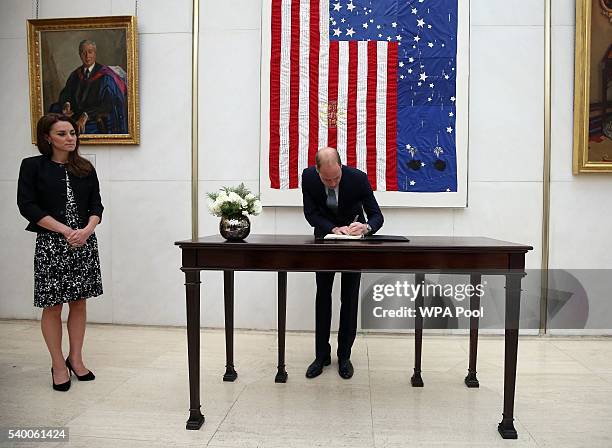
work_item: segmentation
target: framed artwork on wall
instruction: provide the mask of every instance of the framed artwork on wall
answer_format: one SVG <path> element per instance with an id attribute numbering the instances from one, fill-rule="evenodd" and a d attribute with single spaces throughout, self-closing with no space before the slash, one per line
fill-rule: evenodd
<path id="1" fill-rule="evenodd" d="M 80 128 L 82 144 L 139 144 L 138 51 L 136 25 L 136 18 L 131 16 L 46 19 L 28 19 L 28 45 L 32 142 L 36 139 L 36 123 L 41 116 L 50 112 L 63 113 L 72 117 Z"/>
<path id="2" fill-rule="evenodd" d="M 429 5 L 418 1 L 398 2 L 394 0 L 354 0 L 343 2 L 332 0 L 264 0 L 262 11 L 260 186 L 262 204 L 269 206 L 302 206 L 300 182 L 303 169 L 313 165 L 316 152 L 321 147 L 329 146 L 337 148 L 343 164 L 358 168 L 366 173 L 380 205 L 392 207 L 467 207 L 469 53 L 470 0 L 439 0 Z"/>
<path id="3" fill-rule="evenodd" d="M 593 172 L 612 172 L 612 0 L 576 0 L 575 86 L 574 115 L 573 169 L 574 174 Z"/>

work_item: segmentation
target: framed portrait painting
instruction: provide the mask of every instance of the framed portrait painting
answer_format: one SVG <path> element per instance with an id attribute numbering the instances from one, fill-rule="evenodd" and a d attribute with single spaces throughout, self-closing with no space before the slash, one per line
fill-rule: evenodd
<path id="1" fill-rule="evenodd" d="M 574 108 L 574 135 L 573 174 L 591 172 L 612 172 L 612 0 L 576 0 L 575 91 Z"/>
<path id="2" fill-rule="evenodd" d="M 36 123 L 41 116 L 49 112 L 62 113 L 72 117 L 78 125 L 82 144 L 139 144 L 139 132 L 138 66 L 136 18 L 131 16 L 113 16 L 109 17 L 95 17 L 28 20 L 28 44 L 32 141 L 36 139 Z"/>

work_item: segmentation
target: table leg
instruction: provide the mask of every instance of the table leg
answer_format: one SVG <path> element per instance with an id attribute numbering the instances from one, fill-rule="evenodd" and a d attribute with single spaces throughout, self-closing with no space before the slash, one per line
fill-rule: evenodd
<path id="1" fill-rule="evenodd" d="M 465 383 L 468 388 L 479 388 L 479 382 L 476 375 L 478 339 L 479 317 L 470 317 L 470 334 L 469 357 L 469 363 L 468 374 L 464 380 Z M 470 309 L 473 313 L 480 309 L 480 296 L 475 292 L 470 295 Z M 470 277 L 470 283 L 474 288 L 473 292 L 476 291 L 475 287 L 481 283 L 481 274 L 472 274 Z"/>
<path id="2" fill-rule="evenodd" d="M 416 312 L 415 317 L 415 352 L 414 373 L 411 379 L 411 383 L 412 387 L 423 387 L 424 385 L 421 374 L 422 337 L 423 335 L 423 317 L 420 311 L 424 306 L 424 300 L 422 288 L 419 288 L 415 303 L 415 308 Z M 415 285 L 424 285 L 425 275 L 418 272 L 415 276 Z"/>
<path id="3" fill-rule="evenodd" d="M 282 272 L 278 272 L 278 362 L 277 373 L 275 377 L 275 383 L 287 383 L 288 374 L 285 369 L 285 346 L 286 324 L 286 313 L 287 291 L 287 272 Z"/>
<path id="4" fill-rule="evenodd" d="M 504 394 L 503 417 L 502 421 L 498 424 L 498 430 L 503 439 L 517 439 L 518 435 L 513 423 L 516 374 L 518 347 L 519 323 L 520 309 L 521 281 L 524 274 L 506 274 L 506 281 L 505 343 L 504 380 Z"/>
<path id="5" fill-rule="evenodd" d="M 226 358 L 226 370 L 223 376 L 223 381 L 232 382 L 236 380 L 238 375 L 234 367 L 233 353 L 234 317 L 234 271 L 224 271 L 224 303 L 225 325 Z"/>
<path id="6" fill-rule="evenodd" d="M 200 312 L 200 272 L 196 270 L 194 271 L 185 271 L 186 285 L 187 342 L 188 350 L 188 359 L 190 398 L 189 418 L 186 424 L 186 429 L 191 430 L 199 430 L 205 419 L 200 410 Z"/>

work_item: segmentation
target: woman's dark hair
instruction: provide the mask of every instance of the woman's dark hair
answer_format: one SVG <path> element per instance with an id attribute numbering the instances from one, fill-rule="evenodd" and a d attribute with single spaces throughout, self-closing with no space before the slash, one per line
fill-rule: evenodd
<path id="1" fill-rule="evenodd" d="M 56 123 L 61 121 L 70 123 L 75 131 L 77 139 L 76 143 L 75 150 L 69 153 L 68 159 L 66 165 L 67 170 L 72 174 L 79 177 L 85 177 L 93 171 L 93 167 L 91 163 L 80 155 L 78 151 L 79 145 L 79 136 L 78 127 L 72 118 L 65 115 L 54 113 L 50 113 L 41 117 L 37 124 L 37 141 L 36 143 L 40 153 L 50 158 L 54 154 L 51 145 L 48 139 L 52 126 Z"/>

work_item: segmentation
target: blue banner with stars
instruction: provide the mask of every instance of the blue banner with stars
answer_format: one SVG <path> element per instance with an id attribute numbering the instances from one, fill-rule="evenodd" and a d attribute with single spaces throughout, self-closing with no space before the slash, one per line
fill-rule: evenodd
<path id="1" fill-rule="evenodd" d="M 416 192 L 457 192 L 457 161 L 455 132 L 456 116 L 456 97 L 457 25 L 458 7 L 457 0 L 365 0 L 335 1 L 331 0 L 329 9 L 330 19 L 329 32 L 330 40 L 351 41 L 377 41 L 398 42 L 397 98 L 397 185 L 399 191 Z"/>

